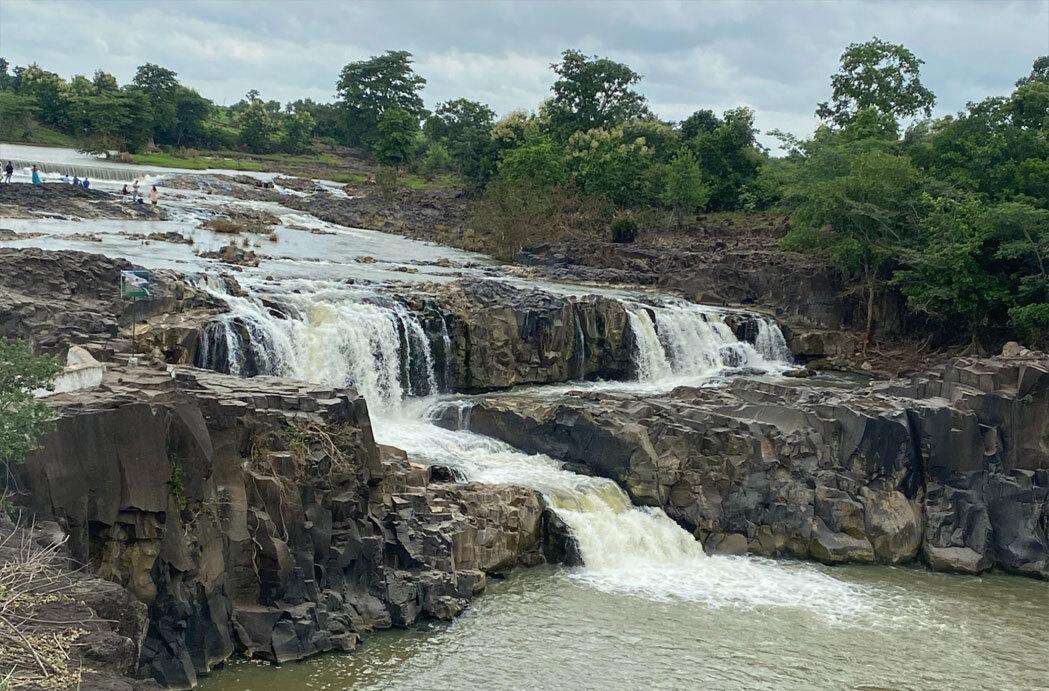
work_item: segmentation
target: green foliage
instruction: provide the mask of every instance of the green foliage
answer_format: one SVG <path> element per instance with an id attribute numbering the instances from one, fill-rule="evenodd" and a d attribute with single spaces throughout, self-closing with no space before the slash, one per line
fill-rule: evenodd
<path id="1" fill-rule="evenodd" d="M 754 181 L 765 157 L 756 141 L 757 131 L 754 125 L 754 112 L 747 108 L 738 108 L 724 112 L 723 119 L 702 117 L 702 127 L 694 122 L 690 129 L 696 128 L 697 133 L 685 141 L 695 156 L 710 188 L 709 208 L 716 211 L 737 209 L 741 207 L 740 191 Z"/>
<path id="2" fill-rule="evenodd" d="M 562 185 L 567 179 L 567 172 L 565 164 L 565 154 L 561 147 L 549 136 L 535 134 L 528 137 L 525 143 L 507 152 L 498 165 L 499 176 L 509 180 L 528 181 L 540 186 Z"/>
<path id="3" fill-rule="evenodd" d="M 419 130 L 418 121 L 415 116 L 407 111 L 397 108 L 390 108 L 381 115 L 378 125 L 378 135 L 374 145 L 374 152 L 378 160 L 383 164 L 395 166 L 400 165 L 410 160 L 415 149 Z"/>
<path id="4" fill-rule="evenodd" d="M 550 66 L 558 76 L 552 88 L 553 98 L 545 104 L 544 114 L 549 124 L 549 131 L 562 142 L 569 139 L 573 134 L 599 128 L 615 127 L 635 118 L 640 118 L 648 113 L 645 98 L 631 88 L 642 78 L 626 65 L 606 58 L 588 57 L 578 50 L 565 50 L 561 62 Z"/>
<path id="5" fill-rule="evenodd" d="M 34 398 L 33 391 L 42 388 L 48 388 L 56 375 L 61 371 L 61 366 L 50 357 L 34 355 L 28 345 L 23 342 L 10 340 L 0 337 L 0 465 L 6 470 L 9 465 L 22 462 L 28 453 L 35 448 L 39 438 L 44 432 L 51 415 L 49 408 Z"/>
<path id="6" fill-rule="evenodd" d="M 616 219 L 611 225 L 611 237 L 613 242 L 620 243 L 632 243 L 636 240 L 638 229 L 638 223 L 631 215 Z"/>
<path id="7" fill-rule="evenodd" d="M 429 140 L 442 144 L 446 149 L 456 169 L 474 189 L 479 189 L 485 185 L 494 173 L 497 161 L 498 149 L 491 136 L 495 118 L 495 112 L 485 104 L 465 99 L 456 99 L 439 104 L 435 111 L 424 123 L 424 131 Z"/>
<path id="8" fill-rule="evenodd" d="M 662 195 L 664 203 L 675 212 L 679 222 L 685 217 L 704 209 L 710 198 L 710 190 L 704 183 L 702 173 L 693 154 L 686 149 L 681 152 L 670 162 Z"/>
<path id="9" fill-rule="evenodd" d="M 374 181 L 379 191 L 382 198 L 387 201 L 392 201 L 396 196 L 397 191 L 400 186 L 399 173 L 396 167 L 392 166 L 381 166 L 374 176 Z"/>
<path id="10" fill-rule="evenodd" d="M 452 158 L 443 144 L 435 142 L 430 142 L 418 164 L 419 171 L 429 179 L 433 180 L 437 175 L 450 171 L 453 165 Z"/>
<path id="11" fill-rule="evenodd" d="M 29 96 L 22 96 L 10 91 L 0 91 L 0 139 L 17 141 L 27 136 L 32 129 L 35 115 L 38 111 L 37 100 Z"/>
<path id="12" fill-rule="evenodd" d="M 184 483 L 184 477 L 181 465 L 177 457 L 172 456 L 169 460 L 170 468 L 170 475 L 167 483 L 170 494 L 178 509 L 182 511 L 186 509 L 188 505 L 188 499 L 186 495 Z"/>
<path id="13" fill-rule="evenodd" d="M 644 139 L 627 140 L 622 129 L 610 129 L 594 129 L 587 132 L 578 132 L 570 138 L 566 147 L 568 167 L 573 181 L 578 189 L 585 195 L 603 195 L 616 204 L 622 206 L 637 206 L 646 200 L 645 172 L 652 160 L 652 152 L 645 144 Z"/>
<path id="14" fill-rule="evenodd" d="M 372 147 L 380 135 L 379 128 L 383 114 L 389 110 L 398 110 L 409 114 L 417 124 L 426 114 L 419 92 L 426 83 L 425 79 L 415 73 L 412 67 L 412 54 L 406 51 L 388 51 L 383 54 L 363 61 L 351 62 L 344 67 L 336 86 L 344 116 L 346 143 L 351 145 Z"/>
<path id="15" fill-rule="evenodd" d="M 920 65 L 924 63 L 904 46 L 883 41 L 876 37 L 867 42 L 850 44 L 842 54 L 839 72 L 831 77 L 832 96 L 830 101 L 819 104 L 816 115 L 839 126 L 846 126 L 860 110 L 872 108 L 894 118 L 908 117 L 920 114 L 931 115 L 936 96 L 920 82 Z"/>

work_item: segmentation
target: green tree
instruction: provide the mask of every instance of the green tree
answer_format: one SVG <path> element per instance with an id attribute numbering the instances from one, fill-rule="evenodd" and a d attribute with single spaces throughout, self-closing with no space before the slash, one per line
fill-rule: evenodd
<path id="1" fill-rule="evenodd" d="M 560 185 L 566 181 L 567 175 L 564 150 L 550 137 L 545 135 L 531 134 L 522 145 L 508 151 L 499 163 L 498 172 L 501 177 L 512 180 L 524 180 L 540 186 Z"/>
<path id="2" fill-rule="evenodd" d="M 604 195 L 618 206 L 636 206 L 644 202 L 647 197 L 645 173 L 652 161 L 652 153 L 642 139 L 627 141 L 621 128 L 608 129 L 594 129 L 587 132 L 578 132 L 570 138 L 566 147 L 568 166 L 575 185 L 584 195 Z"/>
<path id="3" fill-rule="evenodd" d="M 668 168 L 662 197 L 665 204 L 674 210 L 679 226 L 684 218 L 704 209 L 710 198 L 709 188 L 704 184 L 701 171 L 693 154 L 686 149 L 678 154 L 670 163 Z"/>
<path id="4" fill-rule="evenodd" d="M 378 137 L 374 147 L 374 152 L 378 160 L 385 165 L 396 166 L 402 165 L 410 160 L 415 149 L 419 130 L 418 120 L 412 113 L 398 108 L 388 108 L 381 116 L 378 125 Z"/>
<path id="5" fill-rule="evenodd" d="M 50 409 L 33 397 L 33 390 L 49 387 L 61 368 L 51 357 L 34 355 L 26 343 L 0 338 L 0 464 L 6 472 L 10 465 L 22 462 L 28 453 L 35 448 L 51 417 Z"/>
<path id="6" fill-rule="evenodd" d="M 466 99 L 456 99 L 439 104 L 434 113 L 426 119 L 423 129 L 429 139 L 443 145 L 454 162 L 458 172 L 477 187 L 483 186 L 494 169 L 497 153 L 491 137 L 495 114 L 487 105 Z"/>
<path id="7" fill-rule="evenodd" d="M 279 113 L 275 113 L 270 105 L 255 96 L 241 114 L 239 118 L 240 133 L 239 138 L 239 144 L 250 151 L 258 153 L 273 151 L 280 135 Z"/>
<path id="8" fill-rule="evenodd" d="M 627 140 L 632 141 L 643 138 L 647 147 L 652 151 L 653 159 L 660 162 L 667 163 L 677 155 L 681 147 L 681 135 L 671 124 L 654 118 L 632 119 L 624 123 L 621 128 Z"/>
<path id="9" fill-rule="evenodd" d="M 309 148 L 315 125 L 314 117 L 306 109 L 298 112 L 285 114 L 283 118 L 283 125 L 282 148 L 291 153 L 297 153 L 305 151 Z"/>
<path id="10" fill-rule="evenodd" d="M 65 131 L 72 131 L 72 123 L 69 111 L 69 97 L 67 85 L 57 74 L 43 69 L 34 63 L 21 70 L 17 77 L 19 94 L 36 99 L 39 117 L 42 121 Z"/>
<path id="11" fill-rule="evenodd" d="M 988 224 L 986 207 L 974 196 L 933 198 L 926 195 L 923 202 L 927 212 L 919 223 L 915 247 L 903 250 L 901 257 L 904 266 L 895 272 L 892 282 L 900 288 L 912 309 L 935 317 L 947 328 L 978 332 L 1001 326 L 1011 297 L 1008 285 L 994 269 L 995 246 L 992 227 Z"/>
<path id="12" fill-rule="evenodd" d="M 439 175 L 450 171 L 453 165 L 452 159 L 445 146 L 438 142 L 430 142 L 427 146 L 419 162 L 419 169 L 428 179 L 432 180 Z"/>
<path id="13" fill-rule="evenodd" d="M 715 210 L 732 210 L 740 208 L 740 191 L 755 181 L 760 167 L 766 156 L 757 143 L 757 131 L 754 125 L 754 113 L 749 108 L 741 108 L 725 111 L 723 119 L 718 119 L 713 129 L 697 128 L 697 134 L 686 142 L 694 154 L 710 188 L 710 209 Z"/>
<path id="14" fill-rule="evenodd" d="M 119 84 L 114 76 L 100 69 L 95 71 L 92 81 L 92 84 L 96 92 L 115 91 L 119 90 Z"/>
<path id="15" fill-rule="evenodd" d="M 198 94 L 195 90 L 179 85 L 173 95 L 175 114 L 174 126 L 170 131 L 165 133 L 165 142 L 176 146 L 197 145 L 203 140 L 203 124 L 210 112 L 212 106 L 211 102 Z"/>
<path id="16" fill-rule="evenodd" d="M 840 70 L 831 77 L 832 100 L 818 104 L 816 116 L 844 127 L 860 109 L 874 108 L 894 118 L 911 117 L 922 113 L 930 117 L 936 96 L 920 82 L 920 66 L 924 63 L 904 46 L 883 41 L 876 37 L 867 42 L 850 44 L 841 55 Z"/>
<path id="17" fill-rule="evenodd" d="M 337 83 L 337 91 L 344 114 L 347 144 L 357 146 L 372 146 L 379 136 L 379 124 L 385 111 L 394 109 L 409 113 L 418 123 L 426 114 L 419 91 L 427 84 L 425 79 L 415 73 L 412 67 L 412 54 L 406 51 L 388 51 L 382 55 L 375 56 L 363 61 L 351 62 L 343 68 Z"/>
<path id="18" fill-rule="evenodd" d="M 145 94 L 149 105 L 152 122 L 152 130 L 154 138 L 173 131 L 177 122 L 176 97 L 178 85 L 177 74 L 173 71 L 152 63 L 145 63 L 137 68 L 136 73 L 132 81 L 133 86 Z"/>
<path id="19" fill-rule="evenodd" d="M 22 96 L 10 91 L 0 91 L 0 139 L 16 140 L 26 136 L 32 128 L 33 119 L 38 112 L 37 100 L 30 96 Z"/>
<path id="20" fill-rule="evenodd" d="M 835 145 L 831 143 L 816 148 L 798 172 L 798 176 L 789 189 L 788 204 L 792 209 L 790 230 L 785 240 L 786 248 L 816 253 L 830 260 L 848 275 L 857 277 L 866 295 L 866 314 L 865 345 L 869 344 L 873 336 L 875 303 L 891 276 L 893 263 L 902 247 L 910 245 L 920 209 L 919 198 L 918 173 L 908 159 L 873 148 Z"/>
<path id="21" fill-rule="evenodd" d="M 694 112 L 689 117 L 682 121 L 680 127 L 681 137 L 686 140 L 692 139 L 702 134 L 714 132 L 722 123 L 712 110 L 703 109 Z"/>
<path id="22" fill-rule="evenodd" d="M 648 112 L 645 98 L 631 88 L 642 78 L 628 66 L 606 58 L 588 57 L 578 50 L 565 50 L 561 62 L 550 66 L 558 76 L 552 87 L 553 97 L 545 106 L 545 113 L 551 133 L 563 142 L 575 133 L 619 125 L 629 120 L 645 116 Z"/>

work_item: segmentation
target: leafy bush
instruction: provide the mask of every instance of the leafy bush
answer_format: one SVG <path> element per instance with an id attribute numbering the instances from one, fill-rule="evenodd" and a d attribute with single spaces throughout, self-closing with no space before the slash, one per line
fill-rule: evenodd
<path id="1" fill-rule="evenodd" d="M 635 219 L 630 216 L 617 219 L 611 224 L 611 233 L 613 242 L 620 243 L 633 243 L 637 238 L 638 225 Z"/>
<path id="2" fill-rule="evenodd" d="M 9 465 L 21 463 L 29 452 L 35 448 L 39 438 L 45 431 L 51 416 L 49 408 L 34 398 L 33 391 L 49 387 L 55 377 L 61 370 L 61 366 L 51 357 L 34 355 L 26 343 L 0 338 L 0 466 L 5 472 Z"/>

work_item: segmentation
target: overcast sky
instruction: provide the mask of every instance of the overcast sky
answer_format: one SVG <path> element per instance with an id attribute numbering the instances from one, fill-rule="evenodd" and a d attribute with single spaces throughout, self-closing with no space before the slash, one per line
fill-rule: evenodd
<path id="1" fill-rule="evenodd" d="M 549 66 L 568 47 L 624 61 L 644 76 L 640 88 L 657 114 L 666 119 L 680 120 L 699 107 L 720 111 L 743 104 L 755 108 L 760 129 L 781 128 L 803 136 L 813 131 L 815 103 L 829 97 L 829 80 L 844 46 L 874 37 L 904 44 L 926 61 L 921 77 L 937 96 L 939 113 L 958 111 L 967 101 L 1009 92 L 1014 81 L 1028 72 L 1035 57 L 1049 53 L 1049 1 L 925 2 L 544 2 L 539 0 L 498 2 L 357 2 L 330 0 L 123 2 L 101 0 L 73 2 L 0 0 L 0 54 L 16 66 L 35 62 L 66 77 L 103 68 L 125 83 L 138 65 L 150 61 L 176 70 L 181 81 L 218 103 L 233 103 L 254 87 L 267 99 L 332 99 L 338 72 L 345 63 L 397 48 L 414 53 L 417 71 L 428 80 L 424 95 L 428 106 L 456 96 L 485 101 L 501 114 L 518 107 L 534 109 L 553 83 Z"/>

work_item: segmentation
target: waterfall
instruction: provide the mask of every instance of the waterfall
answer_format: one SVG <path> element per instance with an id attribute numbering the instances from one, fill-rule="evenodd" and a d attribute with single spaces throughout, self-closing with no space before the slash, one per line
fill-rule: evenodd
<path id="1" fill-rule="evenodd" d="M 199 365 L 236 374 L 268 374 L 309 381 L 333 387 L 351 386 L 364 396 L 373 412 L 379 414 L 400 409 L 406 395 L 428 395 L 438 391 L 429 339 L 417 317 L 399 302 L 380 299 L 371 294 L 331 290 L 282 294 L 277 300 L 282 308 L 275 314 L 258 299 L 233 296 L 214 282 L 201 281 L 200 286 L 226 301 L 231 311 L 213 319 L 205 328 L 198 359 Z"/>
<path id="2" fill-rule="evenodd" d="M 465 480 L 489 484 L 512 484 L 540 491 L 549 507 L 571 528 L 585 565 L 570 572 L 570 577 L 606 592 L 635 595 L 662 600 L 673 599 L 703 602 L 712 606 L 802 606 L 823 612 L 829 607 L 835 614 L 850 614 L 866 606 L 863 596 L 853 587 L 809 569 L 789 569 L 770 561 L 706 555 L 700 543 L 658 508 L 635 507 L 617 483 L 605 478 L 579 475 L 562 469 L 560 463 L 546 455 L 522 453 L 502 442 L 461 429 L 469 424 L 470 405 L 460 400 L 429 407 L 429 417 L 440 415 L 443 409 L 452 408 L 461 428 L 456 430 L 441 429 L 422 416 L 376 427 L 379 442 L 403 448 L 411 458 L 448 467 Z"/>
<path id="3" fill-rule="evenodd" d="M 81 179 L 86 178 L 91 180 L 106 181 L 130 184 L 135 179 L 151 184 L 154 179 L 165 174 L 159 171 L 149 171 L 139 166 L 123 166 L 119 164 L 101 162 L 97 165 L 77 163 L 58 163 L 43 161 L 12 160 L 13 165 L 19 174 L 29 178 L 31 174 L 31 167 L 35 164 L 41 172 L 42 177 L 46 180 L 57 181 L 63 175 L 71 178 L 75 176 Z"/>
<path id="4" fill-rule="evenodd" d="M 739 340 L 725 320 L 727 313 L 685 302 L 668 301 L 659 305 L 631 305 L 627 307 L 628 319 L 635 338 L 635 361 L 638 381 L 656 382 L 679 378 L 687 379 L 710 378 L 731 369 L 748 368 L 766 371 L 779 371 L 791 363 L 791 356 L 778 324 L 757 316 L 757 341 L 753 344 Z"/>

